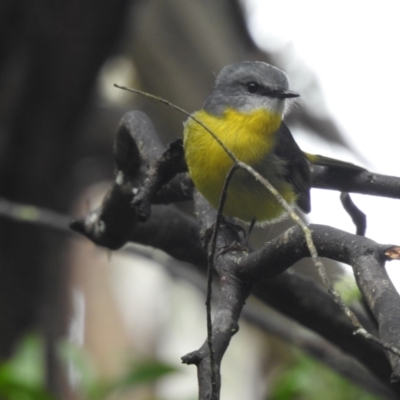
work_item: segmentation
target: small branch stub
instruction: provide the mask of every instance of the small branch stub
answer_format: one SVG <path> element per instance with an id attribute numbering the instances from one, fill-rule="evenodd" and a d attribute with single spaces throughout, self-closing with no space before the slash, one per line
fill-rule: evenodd
<path id="1" fill-rule="evenodd" d="M 385 251 L 385 255 L 389 261 L 392 260 L 399 260 L 400 258 L 400 246 L 393 246 L 391 247 Z"/>

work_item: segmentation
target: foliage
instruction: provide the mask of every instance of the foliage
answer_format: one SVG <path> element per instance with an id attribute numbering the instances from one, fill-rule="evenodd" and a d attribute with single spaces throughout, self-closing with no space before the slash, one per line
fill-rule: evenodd
<path id="1" fill-rule="evenodd" d="M 102 400 L 115 393 L 133 389 L 143 384 L 153 383 L 165 375 L 175 372 L 175 369 L 168 365 L 155 361 L 142 361 L 138 363 L 132 363 L 124 376 L 114 382 L 105 382 L 99 378 L 87 355 L 80 349 L 68 343 L 61 343 L 60 348 L 60 356 L 64 360 L 77 384 L 77 389 L 82 399 L 87 400 Z M 45 380 L 44 346 L 39 336 L 31 334 L 24 338 L 21 342 L 13 357 L 0 365 L 0 397 L 9 400 L 56 400 L 46 389 Z"/>
<path id="2" fill-rule="evenodd" d="M 153 383 L 168 374 L 176 372 L 175 368 L 163 363 L 156 361 L 143 361 L 130 364 L 125 375 L 114 381 L 105 381 L 99 378 L 91 364 L 87 356 L 83 352 L 70 344 L 65 344 L 61 347 L 64 358 L 70 362 L 79 379 L 78 385 L 78 390 L 85 400 L 100 400 L 108 398 L 112 394 L 119 393 L 137 388 L 140 385 Z"/>
<path id="3" fill-rule="evenodd" d="M 0 365 L 0 396 L 10 400 L 53 400 L 54 398 L 46 391 L 45 386 L 44 361 L 43 356 L 43 344 L 37 336 L 29 335 L 21 342 L 13 357 L 9 361 L 5 362 Z"/>
<path id="4" fill-rule="evenodd" d="M 285 372 L 280 374 L 268 399 L 271 400 L 319 400 L 323 397 L 324 400 L 378 400 L 379 398 L 365 392 L 323 365 L 306 356 L 297 353 L 293 363 Z"/>

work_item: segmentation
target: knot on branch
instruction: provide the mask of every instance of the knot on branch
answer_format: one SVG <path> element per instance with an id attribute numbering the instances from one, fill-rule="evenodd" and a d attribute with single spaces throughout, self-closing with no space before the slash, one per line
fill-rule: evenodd
<path id="1" fill-rule="evenodd" d="M 181 357 L 182 363 L 189 365 L 194 365 L 198 366 L 202 360 L 203 360 L 206 355 L 205 352 L 200 349 L 195 351 L 194 351 L 187 354 Z"/>
<path id="2" fill-rule="evenodd" d="M 396 260 L 400 259 L 400 246 L 392 246 L 388 248 L 384 253 L 388 261 L 389 260 Z"/>
<path id="3" fill-rule="evenodd" d="M 150 168 L 145 179 L 139 189 L 134 195 L 132 202 L 132 206 L 136 211 L 139 221 L 144 222 L 149 218 L 151 211 L 151 205 L 153 202 L 156 192 L 161 189 L 162 186 L 167 183 L 177 174 L 181 172 L 185 172 L 187 168 L 184 158 L 182 139 L 177 139 L 169 144 L 165 151 L 163 153 Z"/>

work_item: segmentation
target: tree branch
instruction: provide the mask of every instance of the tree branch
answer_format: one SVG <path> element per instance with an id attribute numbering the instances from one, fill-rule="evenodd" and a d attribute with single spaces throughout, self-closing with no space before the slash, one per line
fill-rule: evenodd
<path id="1" fill-rule="evenodd" d="M 142 231 L 154 226 L 154 234 L 168 224 L 168 220 L 161 218 L 159 212 L 160 208 L 153 206 L 153 213 L 147 223 L 138 223 L 142 215 L 147 216 L 156 193 L 160 193 L 161 186 L 176 173 L 183 170 L 179 154 L 175 154 L 171 161 L 158 145 L 154 148 L 143 140 L 143 136 L 155 133 L 153 128 L 149 130 L 149 121 L 141 114 L 131 113 L 124 117 L 122 127 L 118 133 L 119 140 L 126 136 L 129 140 L 124 139 L 124 146 L 133 146 L 134 150 L 123 150 L 138 157 L 136 164 L 128 157 L 136 172 L 128 176 L 123 165 L 118 164 L 119 172 L 110 194 L 100 209 L 81 220 L 73 222 L 73 228 L 85 234 L 97 243 L 109 246 L 108 240 L 114 248 L 133 238 L 142 242 L 150 241 L 169 251 L 172 235 L 177 234 L 184 244 L 189 241 L 176 231 L 169 230 L 166 238 L 149 235 L 144 240 Z M 219 256 L 215 265 L 220 277 L 221 293 L 212 331 L 216 362 L 218 368 L 231 338 L 238 328 L 238 319 L 245 301 L 253 286 L 259 297 L 272 278 L 280 274 L 297 260 L 310 255 L 302 232 L 297 228 L 293 228 L 254 253 L 232 252 Z M 387 257 L 385 253 L 398 253 L 393 246 L 382 246 L 368 239 L 331 228 L 313 225 L 313 239 L 320 255 L 351 264 L 355 267 L 356 279 L 379 325 L 379 333 L 384 341 L 393 346 L 399 343 L 399 326 L 387 316 L 399 313 L 390 309 L 391 305 L 400 310 L 399 298 L 385 272 L 383 266 Z M 358 346 L 348 346 L 347 350 L 354 354 L 381 378 L 388 380 L 390 369 L 382 358 L 382 352 L 369 343 L 353 335 L 354 329 L 347 322 L 343 322 L 343 313 L 336 309 L 334 319 L 320 330 L 338 323 L 347 332 L 346 343 L 354 343 Z M 205 343 L 200 349 L 184 357 L 184 361 L 198 365 L 201 399 L 211 395 L 208 348 Z M 201 224 L 200 232 L 204 232 L 215 220 L 215 212 L 199 194 L 195 199 L 196 213 Z M 382 187 L 395 180 L 365 172 L 357 171 L 357 175 L 349 176 L 349 181 L 356 181 L 363 174 L 362 184 L 371 191 L 376 190 L 376 181 Z M 221 227 L 217 240 L 217 250 L 238 239 L 237 233 L 226 227 Z M 333 186 L 344 185 L 342 176 L 339 181 L 337 170 L 335 174 L 314 167 L 315 175 L 313 175 L 315 185 L 321 184 L 318 180 L 320 176 L 331 180 Z M 200 236 L 195 223 L 186 218 L 190 230 L 189 245 L 196 249 L 196 255 L 201 254 L 201 249 L 193 243 Z M 314 317 L 320 303 L 306 305 L 302 304 L 291 304 L 294 309 L 302 309 Z M 199 268 L 203 268 L 204 256 L 193 260 L 190 251 L 181 250 L 180 256 L 193 261 Z M 390 359 L 394 373 L 392 382 L 397 382 L 399 367 L 397 357 L 391 355 Z M 106 215 L 117 208 L 122 227 L 110 219 L 105 221 Z M 136 202 L 140 207 L 129 207 L 133 196 L 132 188 L 141 201 Z M 169 179 L 157 176 L 161 164 L 172 169 L 161 173 Z M 147 120 L 146 124 L 136 124 L 137 130 L 132 129 L 136 115 L 140 121 Z M 315 288 L 301 293 L 305 299 L 316 292 Z M 137 136 L 140 145 L 133 144 Z M 174 159 L 179 167 L 174 170 Z M 124 207 L 117 207 L 117 203 L 122 202 Z M 379 358 L 380 368 L 375 368 Z M 156 160 L 168 160 L 165 164 Z M 380 356 L 370 359 L 371 354 Z M 391 194 L 397 192 L 392 187 Z M 400 180 L 396 178 L 399 188 Z M 337 344 L 346 347 L 344 343 Z"/>
<path id="2" fill-rule="evenodd" d="M 382 175 L 365 170 L 354 170 L 353 174 L 349 170 L 331 169 L 322 166 L 311 165 L 312 179 L 312 186 L 316 188 L 334 190 L 342 192 L 357 193 L 400 199 L 400 178 L 398 177 Z"/>
<path id="3" fill-rule="evenodd" d="M 348 213 L 356 227 L 356 234 L 361 236 L 365 236 L 367 225 L 367 220 L 366 216 L 355 204 L 352 200 L 348 192 L 341 192 L 340 199 L 342 204 L 346 212 Z"/>
<path id="4" fill-rule="evenodd" d="M 344 376 L 365 389 L 378 395 L 390 399 L 396 398 L 391 391 L 366 371 L 364 367 L 352 358 L 344 354 L 326 340 L 299 326 L 294 326 L 277 315 L 271 314 L 271 310 L 250 303 L 242 312 L 242 317 L 253 324 L 287 342 L 301 348 L 306 353 L 329 366 Z M 318 288 L 314 283 L 292 274 L 285 273 L 274 279 L 264 282 L 259 296 L 266 302 L 297 319 L 296 311 L 291 315 L 296 308 L 292 305 L 304 301 L 304 292 L 312 294 L 306 300 L 318 305 L 317 309 L 312 311 L 308 319 L 312 328 L 318 332 L 321 327 L 325 327 L 324 337 L 328 334 L 344 348 L 348 347 L 350 351 L 357 346 L 359 338 L 352 335 L 352 327 L 344 317 L 342 325 L 336 323 L 337 328 L 332 329 L 332 322 L 343 316 L 340 310 L 332 300 L 326 296 L 326 292 Z M 154 241 L 154 234 L 159 226 L 156 221 L 160 217 L 165 219 L 165 223 L 161 223 L 162 228 L 167 226 L 170 221 L 174 221 L 172 239 L 164 246 L 170 249 L 169 254 L 173 253 L 175 258 L 162 257 L 164 267 L 174 276 L 184 279 L 205 293 L 206 287 L 204 280 L 204 273 L 196 272 L 186 263 L 179 262 L 176 258 L 188 259 L 185 254 L 171 246 L 174 242 L 183 243 L 188 236 L 188 231 L 182 232 L 182 228 L 194 221 L 172 207 L 158 207 L 153 212 L 156 220 L 145 224 L 138 224 L 137 235 L 147 241 L 149 245 L 158 247 L 167 232 L 163 230 Z M 27 205 L 19 204 L 0 199 L 0 216 L 14 219 L 16 222 L 34 224 L 68 233 L 68 217 L 51 211 Z M 378 371 L 382 373 L 382 354 L 378 348 L 372 347 L 377 352 L 373 354 L 361 348 L 359 353 L 365 355 L 364 364 L 374 365 Z M 133 252 L 159 260 L 154 247 L 129 246 L 123 250 L 128 253 Z M 206 261 L 202 248 L 191 260 L 196 259 L 205 265 Z M 374 331 L 374 327 L 358 313 L 358 317 L 362 320 L 363 325 Z M 399 249 L 392 248 L 388 250 L 388 256 L 398 257 Z M 297 310 L 298 314 L 304 318 L 307 314 L 306 309 Z M 219 294 L 219 288 L 214 284 L 213 292 Z M 176 240 L 178 232 L 183 235 L 181 240 Z M 323 323 L 313 326 L 312 322 L 317 320 Z M 182 220 L 182 224 L 176 225 L 176 220 Z M 287 310 L 281 305 L 287 303 Z M 198 228 L 197 224 L 193 224 L 193 228 Z M 316 291 L 310 290 L 310 284 Z M 349 344 L 349 339 L 356 339 Z M 194 240 L 194 244 L 198 244 L 198 240 Z M 384 356 L 383 364 L 387 363 Z M 382 375 L 383 380 L 388 376 Z M 388 365 L 387 371 L 391 372 Z M 267 283 L 268 288 L 264 290 Z M 323 318 L 327 320 L 324 324 Z M 305 325 L 309 324 L 303 321 Z"/>

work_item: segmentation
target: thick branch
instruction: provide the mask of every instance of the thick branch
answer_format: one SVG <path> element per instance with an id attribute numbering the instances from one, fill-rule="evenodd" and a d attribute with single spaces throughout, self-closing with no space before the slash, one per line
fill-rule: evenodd
<path id="1" fill-rule="evenodd" d="M 267 284 L 271 278 L 279 275 L 301 258 L 309 256 L 309 252 L 303 235 L 299 228 L 295 227 L 275 239 L 259 250 L 248 255 L 241 252 L 236 252 L 219 257 L 216 267 L 221 279 L 221 285 L 232 283 L 232 287 L 225 290 L 234 293 L 237 288 L 237 281 L 242 283 L 240 295 L 236 293 L 238 302 L 229 297 L 229 304 L 224 304 L 221 297 L 213 327 L 218 323 L 217 317 L 220 313 L 230 318 L 229 324 L 224 320 L 225 325 L 235 326 L 239 322 L 234 317 L 239 315 L 242 307 L 242 300 L 254 283 L 266 280 Z M 329 335 L 335 343 L 340 337 L 342 346 L 352 353 L 356 353 L 361 362 L 367 362 L 371 369 L 382 378 L 387 380 L 390 374 L 390 368 L 376 368 L 377 356 L 385 364 L 381 354 L 373 345 L 369 345 L 369 350 L 364 356 L 364 352 L 358 353 L 360 341 L 354 336 L 354 329 L 338 306 L 330 299 L 323 298 L 334 312 L 330 315 L 326 313 L 326 309 L 321 307 L 321 302 L 314 302 L 318 310 L 310 315 L 310 321 L 315 321 L 316 315 L 322 316 L 325 321 L 327 316 L 335 315 L 341 326 L 335 333 L 340 333 L 337 337 L 332 334 L 331 330 L 326 331 L 326 325 L 322 324 L 321 332 Z M 376 248 L 383 257 L 386 250 L 393 246 L 380 246 L 370 240 L 340 231 L 334 228 L 319 226 L 312 226 L 314 242 L 321 256 L 326 256 L 335 260 L 350 263 L 352 255 L 360 255 L 354 246 L 354 238 L 365 242 L 365 248 L 371 249 Z M 205 229 L 215 220 L 215 212 L 201 196 L 196 196 L 197 214 Z M 200 382 L 206 386 L 207 390 L 212 391 L 205 383 L 210 382 L 209 370 L 206 369 L 207 364 L 202 364 L 202 360 L 207 357 L 206 345 L 201 346 L 200 353 L 195 352 L 190 355 L 196 354 L 196 363 L 199 368 Z M 221 232 L 219 240 L 219 249 L 237 239 L 237 233 L 226 230 Z M 222 355 L 229 343 L 230 337 L 221 342 L 214 341 L 215 352 Z M 304 294 L 308 291 L 303 291 L 298 297 L 303 298 L 302 302 L 310 302 L 310 298 Z M 261 298 L 264 290 L 260 284 L 255 290 Z M 389 343 L 396 345 L 396 338 L 392 338 Z M 370 287 L 373 288 L 374 282 L 369 282 Z M 229 313 L 223 313 L 229 307 Z M 218 326 L 212 330 L 218 330 Z"/>
<path id="2" fill-rule="evenodd" d="M 220 368 L 222 359 L 233 335 L 237 332 L 239 328 L 238 321 L 247 297 L 251 288 L 248 277 L 243 277 L 246 279 L 240 279 L 233 267 L 231 253 L 221 254 L 216 256 L 214 263 L 219 276 L 220 290 L 218 303 L 216 313 L 212 325 L 212 340 L 214 352 L 214 362 L 216 367 L 215 376 L 217 387 L 217 391 L 219 394 L 220 378 Z M 199 399 L 213 399 L 212 377 L 208 340 L 199 349 L 182 357 L 182 361 L 187 364 L 194 364 L 198 367 L 199 390 Z M 197 194 L 195 203 L 196 207 L 196 212 L 202 225 L 202 230 L 205 232 L 210 228 L 215 220 L 215 212 L 201 195 Z M 237 232 L 229 229 L 225 227 L 221 227 L 222 234 L 218 235 L 217 241 L 218 255 L 222 248 L 238 239 Z"/>
<path id="3" fill-rule="evenodd" d="M 356 170 L 352 172 L 348 170 L 332 169 L 325 167 L 314 165 L 311 166 L 312 176 L 312 186 L 316 188 L 335 190 L 342 192 L 357 193 L 400 199 L 400 178 L 398 177 L 377 174 L 366 170 L 362 171 Z"/>
<path id="4" fill-rule="evenodd" d="M 369 239 L 351 234 L 326 226 L 311 225 L 314 242 L 318 249 L 320 256 L 349 264 L 353 267 L 357 283 L 373 314 L 379 326 L 380 337 L 386 342 L 396 347 L 400 341 L 400 297 L 389 278 L 384 267 L 384 263 L 387 258 L 385 253 L 395 246 L 387 245 L 380 245 Z M 308 250 L 301 231 L 296 226 L 274 240 L 267 246 L 257 252 L 250 254 L 246 263 L 252 264 L 254 261 L 259 279 L 268 278 L 279 273 L 298 260 L 308 255 Z M 399 359 L 391 354 L 390 358 L 394 374 L 392 378 L 395 382 L 399 372 Z M 265 265 L 269 265 L 266 270 Z"/>
<path id="5" fill-rule="evenodd" d="M 329 366 L 344 376 L 365 389 L 377 395 L 390 399 L 394 398 L 393 393 L 366 371 L 364 367 L 352 358 L 341 352 L 326 340 L 306 329 L 274 313 L 270 309 L 250 303 L 242 311 L 241 316 L 246 320 L 283 340 L 300 348 L 306 353 Z M 0 198 L 0 216 L 11 218 L 20 223 L 37 224 L 67 233 L 68 217 L 56 213 L 50 210 L 40 209 L 36 207 L 12 203 Z M 269 291 L 262 290 L 262 294 L 270 294 L 273 303 L 275 296 L 274 290 L 283 293 L 289 310 L 293 309 L 292 303 L 304 301 L 304 292 L 308 292 L 308 286 L 303 287 L 305 283 L 311 283 L 302 279 L 298 280 L 293 274 L 285 274 L 270 281 Z M 205 293 L 206 287 L 203 274 L 195 271 L 186 263 L 180 262 L 175 258 L 162 256 L 162 264 L 172 275 L 184 279 Z M 163 218 L 167 221 L 182 220 L 183 224 L 179 224 L 172 229 L 185 235 L 189 232 L 181 231 L 191 219 L 185 220 L 184 215 L 171 206 L 154 209 L 153 215 Z M 329 323 L 336 318 L 329 309 L 332 305 L 337 308 L 333 302 L 324 305 L 326 292 L 320 290 L 322 298 L 314 297 L 312 301 L 320 305 L 321 315 L 315 315 L 310 320 L 321 317 L 327 319 Z M 135 248 L 128 247 L 123 251 L 139 253 L 159 261 L 157 250 L 152 247 L 135 246 Z M 137 229 L 137 235 L 145 236 L 150 245 L 157 222 L 156 220 L 151 224 L 138 225 L 142 228 Z M 174 256 L 180 258 L 185 256 L 177 245 Z M 153 242 L 157 245 L 164 236 L 165 232 L 160 234 Z M 284 277 L 295 278 L 291 285 L 280 278 Z M 338 333 L 328 330 L 333 336 L 345 334 L 341 328 Z M 398 258 L 398 248 L 394 254 L 392 248 L 388 254 Z M 213 293 L 219 293 L 219 288 L 214 284 Z M 279 309 L 282 304 L 282 300 L 274 307 Z M 362 325 L 367 326 L 368 320 L 364 320 Z M 374 331 L 374 326 L 368 326 L 369 330 Z M 171 249 L 172 241 L 166 247 Z M 377 357 L 383 356 L 378 350 Z M 375 359 L 378 366 L 380 365 L 379 360 Z M 172 254 L 175 249 L 172 245 Z M 344 344 L 348 343 L 346 338 Z"/>
<path id="6" fill-rule="evenodd" d="M 372 393 L 378 396 L 393 399 L 398 397 L 386 386 L 385 386 L 370 373 L 366 369 L 363 365 L 318 335 L 273 312 L 265 312 L 264 307 L 255 306 L 250 302 L 243 310 L 242 317 L 282 340 L 299 348 L 304 352 L 319 361 L 324 363 L 331 368 L 346 378 L 364 388 L 367 392 Z"/>
<path id="7" fill-rule="evenodd" d="M 162 154 L 164 147 L 152 123 L 146 115 L 138 111 L 125 114 L 120 123 L 114 146 L 114 158 L 117 167 L 115 181 L 103 201 L 101 207 L 92 212 L 83 219 L 78 219 L 71 222 L 72 229 L 85 235 L 96 244 L 113 249 L 117 249 L 121 247 L 129 240 L 138 220 L 137 212 L 131 205 L 134 194 L 143 184 L 147 177 L 150 168 Z"/>
<path id="8" fill-rule="evenodd" d="M 162 146 L 156 139 L 152 139 L 156 146 L 149 145 L 142 138 L 155 135 L 151 124 L 142 114 L 131 113 L 124 117 L 118 136 L 122 145 L 116 148 L 136 156 L 136 162 L 130 157 L 117 157 L 119 171 L 116 182 L 101 208 L 84 219 L 74 223 L 74 228 L 82 232 L 97 243 L 115 248 L 132 239 L 161 248 L 182 259 L 193 262 L 200 268 L 204 268 L 204 254 L 198 244 L 198 227 L 192 219 L 184 217 L 170 208 L 153 207 L 153 214 L 149 212 L 151 203 L 162 201 L 160 194 L 162 190 L 168 197 L 168 189 L 160 187 L 176 173 L 183 170 L 179 146 L 170 149 L 179 151 L 171 159 L 168 151 L 161 156 Z M 238 321 L 244 302 L 254 284 L 264 281 L 263 285 L 257 285 L 254 289 L 258 295 L 266 300 L 265 294 L 271 278 L 280 274 L 297 260 L 309 256 L 302 232 L 295 228 L 269 243 L 260 250 L 249 255 L 242 252 L 225 253 L 216 259 L 216 268 L 220 276 L 221 294 L 213 326 L 213 337 L 218 367 L 233 333 L 237 331 Z M 378 314 L 388 315 L 389 303 L 399 305 L 399 299 L 384 271 L 383 264 L 388 246 L 380 246 L 370 240 L 327 227 L 313 226 L 315 243 L 321 256 L 356 265 L 358 282 L 379 324 L 379 331 L 383 339 L 395 346 L 398 342 L 397 325 Z M 382 379 L 388 380 L 390 369 L 380 350 L 364 340 L 352 335 L 353 329 L 328 296 L 313 285 L 306 283 L 306 288 L 301 294 L 305 301 L 291 304 L 290 310 L 298 310 L 297 319 L 323 334 L 363 362 Z M 199 350 L 185 357 L 185 361 L 199 365 L 199 382 L 203 385 L 202 392 L 206 398 L 210 381 L 207 348 L 204 344 Z M 202 233 L 215 221 L 215 212 L 199 195 L 195 202 Z M 238 239 L 237 233 L 223 226 L 217 240 L 220 249 Z M 306 299 L 316 293 L 331 304 L 329 320 L 322 320 L 320 302 L 311 303 Z M 371 190 L 380 176 L 358 171 L 352 176 L 348 176 L 349 181 L 364 178 L 363 185 Z M 318 186 L 318 175 L 323 173 L 326 179 L 331 179 L 332 187 L 343 185 L 343 178 L 314 167 L 315 181 Z M 114 223 L 113 218 L 105 219 L 113 212 L 119 213 L 119 224 Z M 273 301 L 285 303 L 285 297 L 277 293 Z M 283 273 L 280 278 L 290 288 L 288 275 Z M 172 215 L 177 218 L 175 228 L 171 229 L 170 219 Z M 135 208 L 130 207 L 133 194 L 137 195 Z M 175 177 L 174 191 L 179 190 L 179 178 Z M 397 375 L 397 361 L 392 357 L 391 362 Z M 142 219 L 149 218 L 146 223 L 139 223 L 137 215 Z M 188 185 L 184 184 L 186 194 L 177 198 L 184 198 L 187 194 Z M 367 265 L 368 271 L 364 274 L 362 264 Z M 175 240 L 180 244 L 169 249 Z M 297 312 L 285 309 L 289 315 Z M 125 161 L 132 168 L 124 168 Z M 186 183 L 188 177 L 181 173 Z M 135 118 L 143 122 L 135 124 Z M 315 319 L 316 314 L 320 316 L 321 320 Z M 133 146 L 131 150 L 123 148 Z"/>

